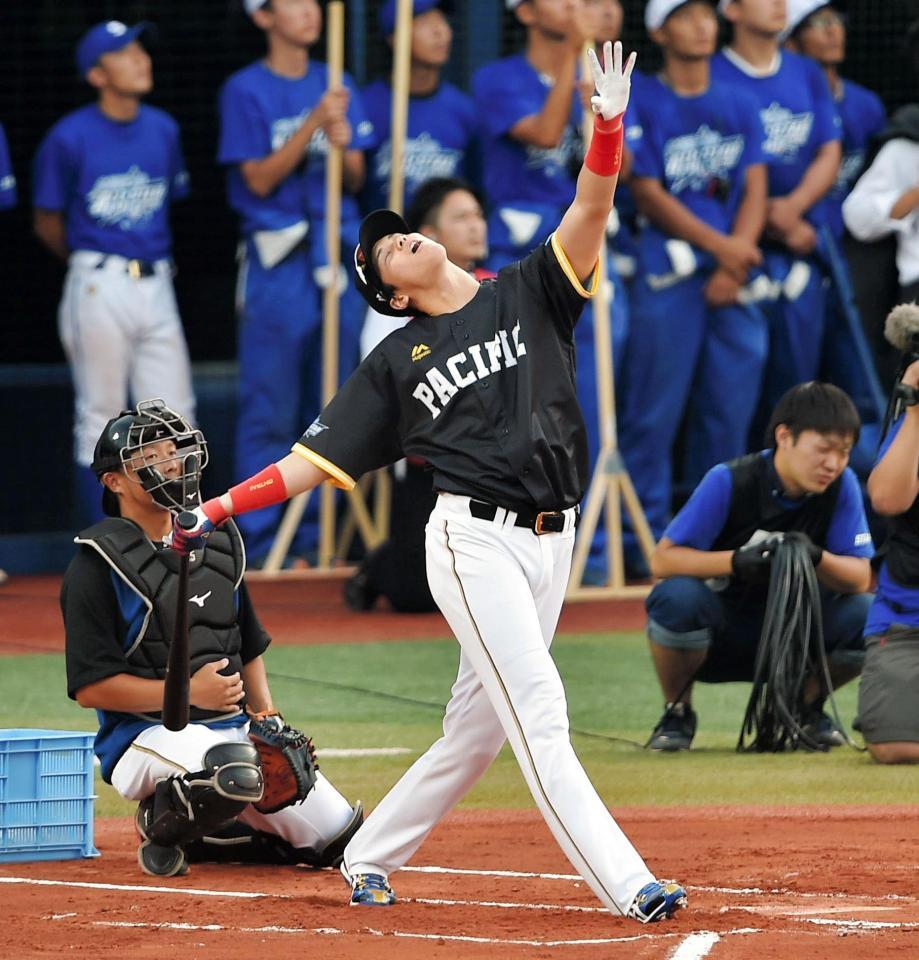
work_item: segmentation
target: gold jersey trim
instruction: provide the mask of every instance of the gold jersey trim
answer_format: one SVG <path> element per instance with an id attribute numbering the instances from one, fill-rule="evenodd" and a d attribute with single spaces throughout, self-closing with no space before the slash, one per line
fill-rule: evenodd
<path id="1" fill-rule="evenodd" d="M 348 491 L 355 487 L 356 481 L 348 474 L 340 468 L 316 452 L 298 442 L 291 448 L 292 452 L 299 455 L 321 469 L 329 475 L 329 482 L 341 489 Z"/>
<path id="2" fill-rule="evenodd" d="M 589 290 L 585 288 L 571 265 L 565 252 L 557 238 L 557 232 L 552 232 L 550 239 L 552 249 L 563 271 L 577 292 L 583 297 L 589 299 L 594 295 L 598 287 L 600 278 L 599 263 L 598 261 L 592 269 Z"/>

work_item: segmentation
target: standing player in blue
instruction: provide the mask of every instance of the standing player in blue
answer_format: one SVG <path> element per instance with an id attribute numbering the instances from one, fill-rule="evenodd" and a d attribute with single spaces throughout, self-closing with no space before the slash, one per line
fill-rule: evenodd
<path id="1" fill-rule="evenodd" d="M 17 201 L 16 178 L 12 167 L 7 140 L 3 126 L 0 123 L 0 211 L 14 207 Z"/>
<path id="2" fill-rule="evenodd" d="M 413 9 L 407 133 L 403 154 L 404 202 L 406 209 L 419 186 L 430 178 L 470 177 L 469 151 L 478 126 L 471 97 L 443 80 L 441 74 L 451 54 L 452 30 L 445 14 L 448 5 L 442 0 L 414 0 Z M 375 146 L 368 156 L 367 180 L 362 198 L 367 211 L 388 205 L 391 164 L 391 128 L 392 88 L 388 81 L 380 79 L 363 89 L 362 97 L 367 115 L 373 125 Z M 395 27 L 396 1 L 388 0 L 379 10 L 380 33 L 392 44 Z"/>
<path id="3" fill-rule="evenodd" d="M 786 48 L 817 61 L 825 74 L 841 121 L 842 137 L 842 160 L 837 178 L 826 198 L 828 222 L 834 236 L 838 239 L 843 235 L 842 202 L 851 190 L 863 167 L 867 148 L 872 138 L 885 127 L 886 111 L 880 98 L 871 90 L 840 75 L 839 68 L 845 59 L 847 34 L 845 17 L 825 0 L 787 0 L 788 11 Z"/>
<path id="4" fill-rule="evenodd" d="M 742 302 L 743 287 L 762 258 L 757 242 L 765 220 L 766 173 L 762 155 L 762 130 L 752 97 L 710 77 L 710 60 L 716 49 L 718 24 L 714 6 L 707 0 L 651 0 L 645 11 L 645 26 L 664 54 L 661 74 L 644 78 L 631 101 L 625 133 L 633 153 L 631 186 L 639 208 L 649 221 L 639 237 L 639 271 L 632 294 L 632 332 L 627 346 L 619 434 L 623 455 L 655 536 L 659 538 L 669 518 L 671 498 L 671 450 L 688 403 L 687 472 L 694 484 L 714 463 L 746 453 L 748 433 L 757 402 L 768 346 L 767 322 L 759 308 Z"/>
<path id="5" fill-rule="evenodd" d="M 863 167 L 869 144 L 886 124 L 886 113 L 880 98 L 868 89 L 840 76 L 839 69 L 845 58 L 847 33 L 844 16 L 824 0 L 788 0 L 787 48 L 812 59 L 820 65 L 827 79 L 842 126 L 842 160 L 836 181 L 822 202 L 826 227 L 820 231 L 817 251 L 831 280 L 827 301 L 827 314 L 822 369 L 825 377 L 845 389 L 860 407 L 864 423 L 859 449 L 853 453 L 852 462 L 857 472 L 867 474 L 874 461 L 883 414 L 880 398 L 872 402 L 871 382 L 875 373 L 874 362 L 869 350 L 859 351 L 850 331 L 869 327 L 868 316 L 860 317 L 853 307 L 856 299 L 865 308 L 873 300 L 865 291 L 865 273 L 872 273 L 868 252 L 850 238 L 844 238 L 842 207 Z M 857 271 L 861 272 L 855 292 L 852 285 Z"/>
<path id="6" fill-rule="evenodd" d="M 139 42 L 148 24 L 129 27 L 117 20 L 94 25 L 80 40 L 76 54 L 79 75 L 97 92 L 97 101 L 65 116 L 47 133 L 35 157 L 33 196 L 35 233 L 50 251 L 69 264 L 59 311 L 59 332 L 72 372 L 75 395 L 75 455 L 83 511 L 88 517 L 99 518 L 97 482 L 91 468 L 95 443 L 106 422 L 134 398 L 156 395 L 195 418 L 190 363 L 172 284 L 171 237 L 168 214 L 170 202 L 188 195 L 188 181 L 177 123 L 163 111 L 140 102 L 153 86 L 151 59 Z"/>
<path id="7" fill-rule="evenodd" d="M 770 352 L 760 409 L 765 415 L 792 384 L 814 378 L 819 368 L 823 341 L 826 294 L 823 269 L 815 254 L 818 243 L 817 229 L 826 221 L 826 213 L 820 202 L 835 184 L 841 159 L 840 125 L 828 84 L 820 68 L 811 60 L 780 48 L 780 38 L 786 25 L 786 4 L 772 0 L 720 0 L 719 7 L 733 28 L 733 40 L 712 59 L 712 76 L 716 81 L 749 91 L 756 99 L 765 132 L 764 151 L 769 177 L 769 197 L 764 245 L 764 267 L 770 282 L 763 303 L 770 325 Z"/>
<path id="8" fill-rule="evenodd" d="M 481 124 L 483 186 L 489 208 L 489 256 L 485 265 L 495 271 L 530 252 L 547 238 L 574 197 L 578 165 L 583 148 L 581 128 L 583 114 L 578 66 L 593 19 L 583 0 L 505 0 L 527 32 L 525 52 L 486 65 L 477 72 L 472 83 L 476 108 Z M 593 310 L 589 310 L 577 327 L 578 367 L 578 393 L 587 425 L 590 462 L 594 464 L 600 446 L 595 368 Z M 622 354 L 628 324 L 627 299 L 611 261 L 607 272 L 613 286 L 610 321 L 614 357 Z M 604 526 L 600 523 L 591 548 L 591 566 L 599 578 L 604 576 Z"/>
<path id="9" fill-rule="evenodd" d="M 229 77 L 221 92 L 218 161 L 227 166 L 229 203 L 240 216 L 245 255 L 240 268 L 241 319 L 239 336 L 240 392 L 235 468 L 247 476 L 266 460 L 279 457 L 305 416 L 311 417 L 321 402 L 321 289 L 328 281 L 324 238 L 325 160 L 329 144 L 345 148 L 340 236 L 349 250 L 356 241 L 359 218 L 356 196 L 366 176 L 363 150 L 371 144 L 372 127 L 363 114 L 353 81 L 345 75 L 343 87 L 328 91 L 327 66 L 310 58 L 310 49 L 319 38 L 323 20 L 318 0 L 245 0 L 246 9 L 267 40 L 267 55 Z M 343 296 L 340 314 L 340 376 L 343 380 L 356 365 L 364 302 L 349 283 Z M 245 517 L 243 530 L 254 566 L 266 557 L 280 518 L 279 508 Z M 292 546 L 295 554 L 313 553 L 318 536 L 315 507 L 308 512 Z"/>

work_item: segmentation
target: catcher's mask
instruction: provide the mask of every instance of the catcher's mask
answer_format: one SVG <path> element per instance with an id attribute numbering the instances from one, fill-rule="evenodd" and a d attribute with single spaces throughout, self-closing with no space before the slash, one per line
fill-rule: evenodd
<path id="1" fill-rule="evenodd" d="M 200 475 L 208 459 L 206 442 L 201 431 L 193 428 L 186 419 L 165 405 L 161 398 L 138 402 L 136 409 L 124 411 L 108 422 L 96 444 L 92 467 L 100 481 L 106 472 L 124 470 L 127 477 L 141 484 L 158 506 L 174 512 L 192 509 L 200 504 Z M 105 485 L 101 506 L 108 516 L 120 516 L 118 497 Z M 126 470 L 129 465 L 134 472 Z"/>

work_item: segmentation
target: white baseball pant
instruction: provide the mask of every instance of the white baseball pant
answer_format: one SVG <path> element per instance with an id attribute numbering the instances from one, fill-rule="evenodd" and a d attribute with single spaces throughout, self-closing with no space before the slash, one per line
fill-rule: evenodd
<path id="1" fill-rule="evenodd" d="M 180 731 L 171 731 L 160 725 L 147 728 L 138 735 L 115 766 L 112 775 L 112 785 L 125 798 L 138 801 L 153 794 L 157 782 L 168 777 L 202 770 L 204 753 L 211 747 L 224 741 L 247 742 L 248 723 L 238 727 L 214 729 L 193 722 Z M 352 809 L 348 802 L 321 773 L 317 772 L 316 785 L 304 800 L 271 814 L 262 814 L 249 805 L 239 817 L 239 821 L 255 829 L 280 836 L 296 848 L 311 847 L 319 852 L 347 826 L 352 816 Z"/>
<path id="2" fill-rule="evenodd" d="M 419 758 L 374 810 L 345 849 L 344 863 L 349 874 L 374 873 L 388 875 L 406 863 L 440 819 L 462 798 L 488 768 L 508 739 L 528 786 L 546 822 L 568 859 L 609 910 L 624 915 L 640 889 L 654 878 L 593 787 L 570 742 L 566 700 L 562 682 L 549 651 L 567 586 L 574 538 L 575 512 L 569 509 L 565 532 L 536 536 L 531 530 L 514 526 L 515 514 L 499 508 L 492 522 L 471 517 L 468 498 L 441 493 L 427 526 L 427 571 L 431 592 L 461 645 L 459 671 L 443 721 L 444 736 Z"/>
<path id="3" fill-rule="evenodd" d="M 78 250 L 71 255 L 59 311 L 59 335 L 72 372 L 75 395 L 75 461 L 84 466 L 91 465 L 94 447 L 106 423 L 133 401 L 162 397 L 166 404 L 194 422 L 195 408 L 189 356 L 172 284 L 172 266 L 169 260 L 156 260 L 154 276 L 135 279 L 129 274 L 125 257 Z"/>

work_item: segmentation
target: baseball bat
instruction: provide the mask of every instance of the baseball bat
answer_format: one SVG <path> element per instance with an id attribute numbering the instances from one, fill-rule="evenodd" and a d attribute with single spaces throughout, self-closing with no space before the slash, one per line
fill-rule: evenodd
<path id="1" fill-rule="evenodd" d="M 185 728 L 189 721 L 190 697 L 190 653 L 188 629 L 188 583 L 189 555 L 180 555 L 175 617 L 164 685 L 162 716 L 163 726 L 172 731 L 179 731 Z M 196 516 L 187 510 L 177 515 L 176 523 L 182 530 L 193 530 L 197 524 Z"/>

